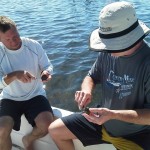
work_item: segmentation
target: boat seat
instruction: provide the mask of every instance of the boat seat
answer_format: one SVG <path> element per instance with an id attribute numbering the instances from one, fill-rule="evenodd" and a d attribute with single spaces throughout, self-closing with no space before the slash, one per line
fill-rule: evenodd
<path id="1" fill-rule="evenodd" d="M 17 131 L 13 130 L 11 134 L 12 142 L 14 144 L 14 148 L 15 146 L 20 147 L 21 150 L 23 148 L 22 137 L 27 134 L 31 132 L 32 128 L 33 127 L 29 124 L 24 116 L 24 114 L 21 119 L 21 126 L 20 131 Z M 57 146 L 55 144 L 49 135 L 46 135 L 46 136 L 37 140 L 34 145 L 36 150 L 58 150 Z M 90 146 L 84 147 L 80 141 L 78 140 L 73 140 L 75 146 L 75 150 L 92 150 L 115 150 L 115 149 L 112 144 L 105 144 Z M 62 117 L 70 114 L 74 112 L 72 112 L 65 110 L 54 107 L 52 107 L 53 111 L 55 116 L 60 117 Z"/>

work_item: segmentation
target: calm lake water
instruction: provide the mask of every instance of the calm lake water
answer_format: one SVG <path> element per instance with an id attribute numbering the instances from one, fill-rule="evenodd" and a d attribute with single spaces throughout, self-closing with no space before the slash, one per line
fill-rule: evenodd
<path id="1" fill-rule="evenodd" d="M 54 67 L 54 72 L 52 80 L 46 84 L 47 95 L 51 104 L 51 105 L 73 111 L 78 111 L 78 107 L 74 101 L 74 94 L 76 90 L 79 90 L 83 79 L 94 62 L 96 58 L 98 53 L 90 51 L 88 47 L 89 36 L 92 31 L 98 27 L 98 21 L 99 13 L 100 9 L 107 4 L 118 0 L 34 0 L 0 0 L 0 15 L 8 16 L 14 20 L 17 24 L 21 36 L 29 37 L 34 39 L 40 42 L 47 53 Z M 143 21 L 150 27 L 150 0 L 126 0 L 133 3 L 136 9 L 139 19 Z M 100 89 L 99 85 L 94 93 L 92 106 L 100 101 Z M 150 35 L 146 38 L 150 43 Z"/>

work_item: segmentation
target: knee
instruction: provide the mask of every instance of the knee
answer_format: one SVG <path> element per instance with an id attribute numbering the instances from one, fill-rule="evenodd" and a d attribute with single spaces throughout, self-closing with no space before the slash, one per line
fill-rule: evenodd
<path id="1" fill-rule="evenodd" d="M 41 133 L 46 135 L 48 132 L 48 128 L 52 121 L 50 121 L 52 120 L 48 118 L 48 119 L 43 118 L 39 120 L 36 120 L 36 126 L 39 130 L 40 128 Z"/>
<path id="2" fill-rule="evenodd" d="M 48 128 L 51 123 L 54 119 L 52 114 L 48 112 L 44 112 L 40 113 L 35 119 L 35 121 L 37 128 L 38 128 L 44 133 L 48 133 Z"/>
<path id="3" fill-rule="evenodd" d="M 10 137 L 11 130 L 10 130 L 6 127 L 0 127 L 0 141 L 4 141 L 9 137 Z"/>
<path id="4" fill-rule="evenodd" d="M 55 127 L 55 121 L 49 125 L 48 130 L 49 134 L 52 136 L 55 132 L 56 131 L 57 131 Z"/>
<path id="5" fill-rule="evenodd" d="M 49 133 L 52 138 L 59 137 L 60 132 L 61 133 L 60 129 L 60 125 L 61 125 L 60 119 L 58 119 L 56 120 L 49 125 L 48 130 Z"/>
<path id="6" fill-rule="evenodd" d="M 1 142 L 7 140 L 10 136 L 10 134 L 14 125 L 13 119 L 9 117 L 4 117 L 0 118 L 0 140 Z"/>
<path id="7" fill-rule="evenodd" d="M 49 124 L 43 122 L 43 123 L 38 124 L 37 128 L 38 126 L 39 130 L 40 128 L 41 134 L 46 135 L 48 132 L 48 128 Z"/>

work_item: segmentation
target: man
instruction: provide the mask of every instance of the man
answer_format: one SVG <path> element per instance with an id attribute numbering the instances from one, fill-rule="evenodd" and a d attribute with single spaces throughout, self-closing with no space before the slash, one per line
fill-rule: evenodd
<path id="1" fill-rule="evenodd" d="M 33 129 L 31 133 L 23 137 L 22 141 L 26 150 L 33 150 L 33 143 L 35 140 L 44 136 L 48 133 L 48 126 L 53 120 L 53 115 L 51 107 L 46 97 L 46 93 L 43 87 L 43 82 L 46 82 L 50 80 L 52 75 L 53 67 L 51 63 L 41 45 L 37 42 L 33 40 L 26 38 L 21 38 L 17 30 L 15 22 L 8 18 L 4 16 L 0 16 L 0 88 L 2 91 L 0 97 L 1 101 L 0 102 L 0 150 L 11 150 L 12 146 L 10 135 L 12 129 L 19 130 L 20 128 L 21 115 L 24 114 L 28 121 L 33 127 Z"/>
<path id="2" fill-rule="evenodd" d="M 101 108 L 89 108 L 89 114 L 84 113 L 80 114 L 74 114 L 57 120 L 50 125 L 49 132 L 60 150 L 74 150 L 72 139 L 78 138 L 83 144 L 85 146 L 104 143 L 111 143 L 119 150 L 150 150 L 149 140 L 150 138 L 150 48 L 143 39 L 150 31 L 150 29 L 137 19 L 135 11 L 131 3 L 125 2 L 115 2 L 104 7 L 101 11 L 99 19 L 100 27 L 92 32 L 90 39 L 90 47 L 96 51 L 104 51 L 99 53 L 97 60 L 82 83 L 81 90 L 76 92 L 75 99 L 80 108 L 84 108 L 91 102 L 92 92 L 96 84 L 101 83 L 102 91 Z"/>

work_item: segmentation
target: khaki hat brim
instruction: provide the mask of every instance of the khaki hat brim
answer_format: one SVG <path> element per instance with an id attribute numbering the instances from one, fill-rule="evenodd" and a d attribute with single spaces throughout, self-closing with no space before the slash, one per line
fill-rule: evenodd
<path id="1" fill-rule="evenodd" d="M 132 48 L 135 44 L 141 40 L 147 35 L 150 33 L 150 30 L 143 22 L 139 21 L 139 25 L 133 30 L 127 34 L 124 35 L 119 37 L 106 39 L 100 38 L 99 33 L 99 29 L 94 30 L 91 34 L 90 38 L 90 42 L 89 45 L 91 50 L 98 51 L 111 51 L 115 52 L 128 50 L 128 49 Z"/>

